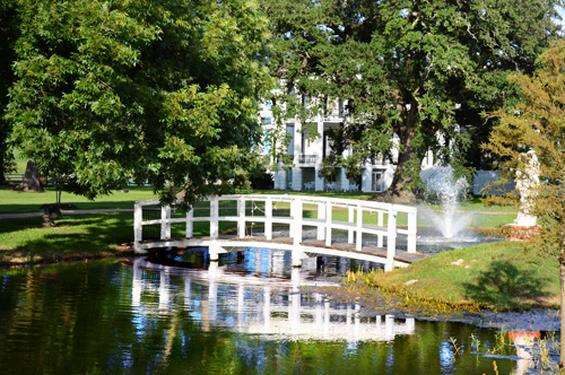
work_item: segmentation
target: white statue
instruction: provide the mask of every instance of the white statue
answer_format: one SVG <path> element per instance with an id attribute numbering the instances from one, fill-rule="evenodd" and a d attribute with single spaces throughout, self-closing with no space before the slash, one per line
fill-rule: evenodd
<path id="1" fill-rule="evenodd" d="M 520 204 L 519 211 L 513 225 L 523 227 L 533 227 L 537 225 L 537 217 L 533 215 L 533 201 L 537 193 L 538 187 L 540 182 L 539 178 L 540 170 L 540 165 L 538 159 L 534 150 L 529 150 L 528 152 L 522 155 L 523 160 L 523 168 L 519 168 L 516 172 L 516 188 L 520 195 Z"/>

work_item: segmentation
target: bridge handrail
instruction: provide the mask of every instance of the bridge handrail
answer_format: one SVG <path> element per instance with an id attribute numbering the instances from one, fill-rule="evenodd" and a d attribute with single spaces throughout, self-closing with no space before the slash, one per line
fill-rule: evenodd
<path id="1" fill-rule="evenodd" d="M 365 200 L 355 199 L 341 198 L 318 196 L 295 194 L 231 194 L 218 196 L 219 201 L 228 201 L 235 200 L 239 198 L 243 198 L 247 200 L 263 200 L 270 199 L 274 201 L 289 201 L 295 198 L 300 198 L 304 201 L 308 201 L 314 203 L 321 201 L 328 201 L 339 205 L 354 206 L 361 205 L 376 209 L 387 210 L 391 208 L 397 211 L 406 213 L 417 212 L 417 208 L 413 206 L 393 203 L 381 202 Z M 160 200 L 141 200 L 136 202 L 136 203 L 144 205 L 160 205 Z M 210 199 L 209 197 L 202 201 L 206 201 Z"/>
<path id="2" fill-rule="evenodd" d="M 325 247 L 332 247 L 332 230 L 344 230 L 348 232 L 348 243 L 355 244 L 356 251 L 363 251 L 363 234 L 377 235 L 377 246 L 382 248 L 386 236 L 387 263 L 384 270 L 391 270 L 396 252 L 396 238 L 398 234 L 407 236 L 407 251 L 413 254 L 416 250 L 417 223 L 416 222 L 417 208 L 405 205 L 362 200 L 292 194 L 232 194 L 234 195 L 212 196 L 208 197 L 210 212 L 208 216 L 194 216 L 194 209 L 190 208 L 184 217 L 171 218 L 171 209 L 169 205 L 162 206 L 158 200 L 137 201 L 134 207 L 134 242 L 136 246 L 143 241 L 143 225 L 161 225 L 160 239 L 171 240 L 171 223 L 186 223 L 186 238 L 193 238 L 194 221 L 210 221 L 210 239 L 219 238 L 219 222 L 224 221 L 237 222 L 237 234 L 239 238 L 245 238 L 246 222 L 264 222 L 264 235 L 268 241 L 273 239 L 272 224 L 290 224 L 290 236 L 293 240 L 293 245 L 298 248 L 303 240 L 303 226 L 317 227 L 317 239 L 324 241 Z M 245 207 L 248 201 L 265 201 L 265 208 L 262 216 L 247 215 Z M 220 216 L 220 201 L 237 201 L 237 214 Z M 273 202 L 288 202 L 290 206 L 290 216 L 273 216 Z M 147 206 L 160 206 L 160 219 L 143 220 L 143 209 Z M 333 207 L 345 207 L 347 211 L 347 221 L 333 221 Z M 317 218 L 303 218 L 304 203 L 317 205 Z M 366 211 L 377 213 L 377 225 L 364 223 L 364 215 Z M 397 226 L 397 213 L 407 213 L 407 228 Z M 387 214 L 386 226 L 384 219 Z"/>

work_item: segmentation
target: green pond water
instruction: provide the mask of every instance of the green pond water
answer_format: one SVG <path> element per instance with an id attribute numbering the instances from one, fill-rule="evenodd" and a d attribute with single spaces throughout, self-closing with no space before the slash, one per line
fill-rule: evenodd
<path id="1" fill-rule="evenodd" d="M 292 373 L 341 374 L 493 374 L 495 361 L 498 374 L 520 372 L 529 364 L 518 361 L 513 350 L 503 356 L 490 356 L 474 352 L 471 337 L 475 336 L 485 348 L 494 345 L 496 331 L 477 328 L 472 325 L 419 321 L 407 316 L 375 315 L 354 303 L 337 303 L 316 291 L 316 285 L 324 285 L 346 269 L 360 266 L 354 262 L 326 258 L 302 269 L 291 269 L 289 256 L 265 249 L 260 251 L 248 250 L 238 256 L 231 254 L 208 269 L 205 257 L 196 255 L 176 258 L 177 263 L 162 264 L 143 259 L 106 260 L 48 266 L 29 269 L 0 271 L 0 374 L 55 373 L 90 373 L 288 374 Z"/>

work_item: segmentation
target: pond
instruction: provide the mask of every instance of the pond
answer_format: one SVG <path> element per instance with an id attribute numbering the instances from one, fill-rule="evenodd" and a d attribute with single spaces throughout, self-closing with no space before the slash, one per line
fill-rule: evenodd
<path id="1" fill-rule="evenodd" d="M 300 269 L 290 267 L 290 257 L 281 251 L 249 250 L 223 255 L 219 263 L 208 264 L 205 253 L 188 253 L 157 261 L 144 258 L 95 261 L 55 265 L 28 269 L 0 271 L 0 373 L 111 373 L 118 372 L 151 373 L 310 373 L 469 374 L 497 373 L 522 372 L 533 364 L 527 359 L 519 359 L 520 340 L 511 343 L 498 353 L 494 349 L 502 336 L 496 331 L 458 323 L 420 321 L 409 316 L 377 315 L 354 303 L 335 302 L 321 293 L 319 287 L 333 284 L 346 269 L 373 266 L 361 262 L 325 257 L 314 258 Z"/>

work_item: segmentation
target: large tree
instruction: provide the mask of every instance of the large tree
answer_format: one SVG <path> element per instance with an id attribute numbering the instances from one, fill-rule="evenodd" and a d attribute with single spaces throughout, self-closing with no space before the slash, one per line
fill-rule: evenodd
<path id="1" fill-rule="evenodd" d="M 14 80 L 12 65 L 15 58 L 14 45 L 18 35 L 19 27 L 19 21 L 16 0 L 0 0 L 0 185 L 5 184 L 5 173 L 11 170 L 13 166 L 13 154 L 12 150 L 9 146 L 8 140 L 11 129 L 8 122 L 4 120 L 3 116 L 8 102 L 8 91 Z"/>
<path id="2" fill-rule="evenodd" d="M 522 155 L 533 149 L 539 161 L 540 173 L 540 183 L 534 196 L 533 214 L 538 215 L 542 231 L 540 241 L 535 243 L 536 250 L 540 252 L 540 256 L 560 256 L 561 303 L 561 367 L 565 366 L 565 212 L 563 182 L 565 174 L 565 40 L 559 40 L 540 56 L 536 72 L 531 76 L 520 74 L 512 75 L 510 79 L 520 88 L 520 99 L 517 104 L 508 106 L 494 113 L 499 122 L 493 131 L 489 143 L 485 145 L 485 150 L 493 155 L 508 178 L 514 178 L 516 171 L 524 170 L 526 160 Z"/>
<path id="3" fill-rule="evenodd" d="M 378 1 L 356 0 L 324 0 L 313 2 L 306 0 L 264 0 L 264 6 L 271 17 L 271 25 L 277 36 L 271 61 L 273 70 L 287 87 L 291 86 L 309 94 L 348 99 L 350 116 L 346 125 L 345 143 L 354 148 L 353 160 L 345 164 L 359 169 L 363 161 L 380 153 L 386 156 L 391 146 L 390 140 L 393 134 L 399 138 L 397 166 L 391 189 L 393 194 L 399 195 L 410 191 L 417 179 L 421 159 L 429 148 L 446 162 L 458 163 L 460 155 L 469 145 L 488 134 L 489 128 L 480 114 L 498 107 L 512 91 L 505 78 L 509 71 L 531 72 L 535 58 L 557 31 L 551 19 L 555 12 L 553 0 L 483 1 L 398 0 Z M 301 114 L 292 106 L 285 106 L 287 115 Z M 288 96 L 281 101 L 293 101 Z"/>
<path id="4" fill-rule="evenodd" d="M 204 194 L 221 193 L 245 182 L 248 151 L 259 139 L 260 131 L 257 116 L 258 102 L 268 88 L 269 78 L 263 61 L 265 42 L 268 38 L 266 21 L 253 0 L 201 1 L 190 0 L 132 1 L 75 0 L 71 1 L 21 0 L 21 36 L 17 43 L 16 82 L 10 93 L 11 97 L 7 117 L 13 126 L 12 139 L 37 165 L 40 172 L 64 189 L 92 197 L 126 185 L 130 180 L 149 181 L 165 200 L 171 200 L 181 191 L 185 192 L 185 199 L 191 201 Z"/>

